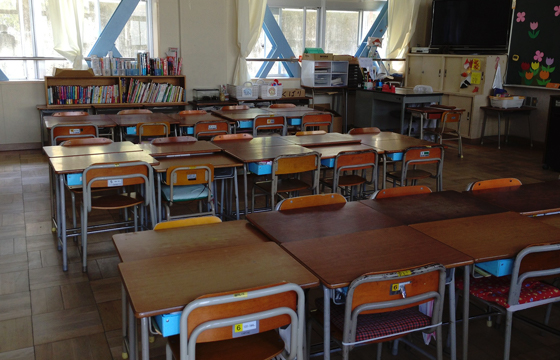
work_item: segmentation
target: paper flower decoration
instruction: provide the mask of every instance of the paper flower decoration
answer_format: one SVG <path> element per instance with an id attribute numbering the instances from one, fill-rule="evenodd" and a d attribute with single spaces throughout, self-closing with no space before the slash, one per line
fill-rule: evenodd
<path id="1" fill-rule="evenodd" d="M 524 22 L 525 20 L 525 14 L 527 13 L 523 12 L 519 12 L 517 13 L 517 17 L 516 21 L 519 22 Z"/>
<path id="2" fill-rule="evenodd" d="M 530 22 L 530 27 L 532 31 L 529 31 L 528 33 L 530 38 L 534 39 L 539 35 L 540 31 L 541 30 L 536 30 L 538 27 L 538 22 Z"/>
<path id="3" fill-rule="evenodd" d="M 555 12 L 555 16 L 557 17 L 560 16 L 560 6 L 555 6 L 554 8 Z"/>
<path id="4" fill-rule="evenodd" d="M 538 50 L 537 50 L 534 55 L 533 59 L 539 62 L 541 62 L 544 55 L 544 53 Z"/>

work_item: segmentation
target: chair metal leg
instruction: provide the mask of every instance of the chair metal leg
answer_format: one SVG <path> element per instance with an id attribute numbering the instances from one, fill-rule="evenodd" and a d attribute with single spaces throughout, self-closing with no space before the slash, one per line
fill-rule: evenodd
<path id="1" fill-rule="evenodd" d="M 83 272 L 86 273 L 87 271 L 87 223 L 88 213 L 86 208 L 84 206 L 81 216 L 81 226 L 82 226 L 81 230 L 82 252 Z"/>
<path id="2" fill-rule="evenodd" d="M 392 348 L 392 355 L 394 356 L 398 355 L 398 348 L 399 340 L 397 339 L 398 340 L 394 340 Z"/>
<path id="3" fill-rule="evenodd" d="M 506 325 L 504 337 L 505 338 L 504 351 L 504 360 L 509 360 L 510 354 L 511 339 L 512 325 L 513 313 L 507 310 L 506 315 Z"/>
<path id="4" fill-rule="evenodd" d="M 381 342 L 380 341 L 377 345 L 377 360 L 381 360 L 382 352 L 382 347 L 383 343 Z"/>

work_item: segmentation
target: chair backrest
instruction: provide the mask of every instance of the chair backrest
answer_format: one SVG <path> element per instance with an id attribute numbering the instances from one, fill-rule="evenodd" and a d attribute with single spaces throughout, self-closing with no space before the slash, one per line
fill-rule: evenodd
<path id="1" fill-rule="evenodd" d="M 151 144 L 156 145 L 175 143 L 195 142 L 198 140 L 194 137 L 190 136 L 180 136 L 176 137 L 170 137 L 156 138 L 151 141 Z"/>
<path id="2" fill-rule="evenodd" d="M 218 135 L 212 138 L 213 143 L 214 142 L 227 141 L 244 140 L 249 140 L 253 139 L 253 136 L 249 134 L 245 133 L 240 133 L 236 134 L 232 134 Z"/>
<path id="3" fill-rule="evenodd" d="M 326 131 L 322 130 L 315 130 L 311 131 L 300 131 L 296 132 L 295 136 L 300 136 L 317 135 L 322 135 L 326 134 Z"/>
<path id="4" fill-rule="evenodd" d="M 68 140 L 79 138 L 94 138 L 98 137 L 98 129 L 96 125 L 92 124 L 56 124 L 51 129 L 51 145 L 57 145 L 61 142 Z"/>
<path id="5" fill-rule="evenodd" d="M 311 112 L 303 115 L 302 119 L 301 128 L 304 132 L 308 127 L 319 126 L 328 126 L 328 132 L 332 132 L 332 128 L 333 116 L 331 113 L 325 112 Z"/>
<path id="6" fill-rule="evenodd" d="M 291 103 L 275 103 L 277 104 L 272 104 L 268 107 L 271 108 L 292 108 L 296 107 L 296 105 Z"/>
<path id="7" fill-rule="evenodd" d="M 408 308 L 434 300 L 432 319 L 432 325 L 439 324 L 441 320 L 445 287 L 446 275 L 445 267 L 437 263 L 416 268 L 406 269 L 388 273 L 370 273 L 360 276 L 351 283 L 348 290 L 345 307 L 344 336 L 343 342 L 353 342 L 355 338 L 356 323 L 359 314 L 366 314 L 386 312 Z"/>
<path id="8" fill-rule="evenodd" d="M 165 183 L 172 186 L 183 185 L 211 184 L 214 180 L 214 167 L 210 164 L 204 164 L 206 165 L 190 166 L 172 166 L 167 169 L 166 174 Z"/>
<path id="9" fill-rule="evenodd" d="M 354 128 L 349 131 L 348 134 L 372 134 L 379 133 L 381 132 L 379 128 L 375 127 L 367 127 L 365 128 Z"/>
<path id="10" fill-rule="evenodd" d="M 249 106 L 247 105 L 230 105 L 228 106 L 223 106 L 221 110 L 225 111 L 238 110 L 248 110 L 249 108 Z"/>
<path id="11" fill-rule="evenodd" d="M 273 176 L 278 175 L 295 174 L 310 171 L 320 170 L 320 154 L 316 152 L 311 152 L 311 153 L 291 155 L 282 155 L 275 158 L 272 165 L 272 172 Z"/>
<path id="12" fill-rule="evenodd" d="M 189 303 L 182 312 L 180 326 L 180 335 L 181 359 L 190 359 L 194 358 L 196 343 L 220 341 L 237 338 L 234 326 L 251 321 L 257 322 L 258 326 L 253 333 L 260 333 L 272 330 L 291 324 L 290 354 L 283 352 L 284 359 L 291 359 L 303 357 L 302 345 L 305 313 L 305 299 L 302 288 L 289 282 L 249 289 L 245 289 L 203 296 Z"/>
<path id="13" fill-rule="evenodd" d="M 496 188 L 509 187 L 518 186 L 522 185 L 521 181 L 515 178 L 501 178 L 497 179 L 494 179 L 478 181 L 470 183 L 467 187 L 466 191 L 472 191 L 488 189 Z"/>
<path id="14" fill-rule="evenodd" d="M 204 216 L 200 217 L 195 217 L 183 219 L 174 220 L 161 222 L 157 224 L 154 228 L 155 231 L 161 230 L 175 228 L 185 227 L 209 224 L 220 223 L 223 221 L 219 217 L 213 216 Z"/>
<path id="15" fill-rule="evenodd" d="M 69 111 L 67 112 L 56 112 L 51 115 L 55 117 L 76 116 L 86 116 L 90 114 L 86 111 Z"/>
<path id="16" fill-rule="evenodd" d="M 422 185 L 415 185 L 413 186 L 406 186 L 389 188 L 376 191 L 371 197 L 371 199 L 381 199 L 395 197 L 412 195 L 425 194 L 433 192 L 429 187 Z"/>
<path id="17" fill-rule="evenodd" d="M 364 171 L 362 176 L 370 183 L 374 183 L 374 189 L 377 189 L 377 171 L 378 153 L 373 149 L 360 151 L 342 151 L 338 153 L 335 159 L 334 165 L 333 188 L 333 192 L 337 191 L 339 178 L 347 171 L 354 171 L 372 169 L 371 175 L 371 179 L 367 180 L 367 175 Z"/>
<path id="18" fill-rule="evenodd" d="M 151 110 L 147 109 L 125 109 L 127 110 L 122 110 L 117 113 L 117 115 L 122 115 L 139 114 L 151 114 L 152 112 Z"/>
<path id="19" fill-rule="evenodd" d="M 186 116 L 191 115 L 197 115 L 206 114 L 208 113 L 204 110 L 184 110 L 177 113 L 180 115 Z"/>
<path id="20" fill-rule="evenodd" d="M 329 205 L 336 204 L 344 204 L 348 201 L 341 194 L 335 193 L 329 194 L 319 194 L 303 196 L 296 197 L 285 199 L 281 201 L 277 204 L 276 210 L 286 210 L 304 208 L 309 207 Z"/>
<path id="21" fill-rule="evenodd" d="M 408 148 L 405 152 L 403 156 L 403 163 L 407 166 L 411 165 L 426 164 L 441 163 L 443 160 L 443 146 L 432 146 L 430 147 L 414 147 Z"/>
<path id="22" fill-rule="evenodd" d="M 136 126 L 136 133 L 139 138 L 139 142 L 141 142 L 143 137 L 159 136 L 163 136 L 167 137 L 169 136 L 170 126 L 169 122 L 158 122 L 154 123 L 138 123 Z"/>
<path id="23" fill-rule="evenodd" d="M 442 114 L 442 127 L 444 127 L 446 123 L 458 123 L 460 124 L 463 111 L 451 110 L 453 111 L 447 111 Z M 458 130 L 460 130 L 459 127 Z"/>
<path id="24" fill-rule="evenodd" d="M 230 134 L 230 128 L 228 120 L 213 120 L 211 121 L 201 121 L 196 123 L 194 127 L 193 132 L 194 136 L 198 139 L 201 137 L 208 138 L 214 137 L 212 136 Z"/>
<path id="25" fill-rule="evenodd" d="M 284 116 L 277 116 L 259 115 L 254 118 L 253 123 L 253 137 L 256 137 L 259 129 L 266 130 L 281 130 L 281 134 L 282 136 L 286 135 L 287 127 L 286 120 Z"/>
<path id="26" fill-rule="evenodd" d="M 62 142 L 60 145 L 63 146 L 81 146 L 102 145 L 107 145 L 112 143 L 114 142 L 110 139 L 106 138 L 80 138 L 76 139 L 68 140 Z"/>

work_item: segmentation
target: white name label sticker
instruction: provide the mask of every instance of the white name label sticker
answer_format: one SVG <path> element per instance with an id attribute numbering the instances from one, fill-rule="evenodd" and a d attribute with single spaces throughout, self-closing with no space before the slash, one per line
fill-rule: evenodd
<path id="1" fill-rule="evenodd" d="M 69 130 L 69 134 L 73 135 L 80 134 L 81 130 L 82 129 L 76 128 L 78 129 L 71 129 Z"/>
<path id="2" fill-rule="evenodd" d="M 267 119 L 267 124 L 274 124 L 275 122 L 275 120 L 273 119 Z"/>
<path id="3" fill-rule="evenodd" d="M 187 174 L 187 180 L 196 180 L 197 176 L 196 174 Z"/>
<path id="4" fill-rule="evenodd" d="M 421 151 L 420 156 L 421 157 L 429 157 L 430 151 Z"/>
<path id="5" fill-rule="evenodd" d="M 110 187 L 123 186 L 123 179 L 109 179 L 108 182 L 107 186 Z"/>
<path id="6" fill-rule="evenodd" d="M 209 125 L 208 128 L 210 130 L 215 130 L 217 129 L 217 125 Z"/>
<path id="7" fill-rule="evenodd" d="M 249 322 L 232 325 L 232 336 L 235 338 L 258 333 L 259 331 L 259 322 L 257 321 L 253 321 Z"/>

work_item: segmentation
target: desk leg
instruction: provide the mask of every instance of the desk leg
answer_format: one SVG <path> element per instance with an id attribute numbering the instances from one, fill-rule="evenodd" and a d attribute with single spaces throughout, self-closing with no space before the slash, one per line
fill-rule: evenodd
<path id="1" fill-rule="evenodd" d="M 420 140 L 423 140 L 423 129 L 424 117 L 424 113 L 422 113 L 420 119 Z"/>
<path id="2" fill-rule="evenodd" d="M 464 283 L 463 306 L 463 354 L 462 359 L 467 360 L 468 354 L 468 341 L 469 319 L 469 298 L 470 276 L 470 265 L 466 265 L 464 269 Z"/>
<path id="3" fill-rule="evenodd" d="M 64 271 L 68 271 L 67 246 L 66 222 L 65 207 L 64 179 L 64 175 L 60 174 L 59 176 L 59 187 L 60 209 L 60 217 L 58 220 L 59 224 L 62 243 L 63 270 Z"/>
<path id="4" fill-rule="evenodd" d="M 400 122 L 400 134 L 403 134 L 404 136 L 404 124 L 405 120 L 404 119 L 405 117 L 406 105 L 404 101 L 402 102 L 401 103 Z"/>
<path id="5" fill-rule="evenodd" d="M 124 286 L 124 284 L 121 284 L 121 299 L 122 329 L 122 351 L 121 351 L 123 359 L 127 356 L 128 356 L 127 344 L 126 340 L 127 336 L 127 297 L 126 292 Z"/>
<path id="6" fill-rule="evenodd" d="M 148 323 L 150 319 L 149 317 L 143 317 L 141 320 L 141 336 L 142 350 L 141 348 L 142 354 L 142 360 L 149 360 L 149 334 Z"/>
<path id="7" fill-rule="evenodd" d="M 528 123 L 528 127 L 530 142 L 530 146 L 533 147 L 532 137 L 531 130 L 531 128 L 530 113 L 529 111 L 527 117 Z"/>
<path id="8" fill-rule="evenodd" d="M 158 223 L 163 221 L 162 220 L 162 206 L 161 193 L 161 189 L 162 173 L 158 172 L 157 175 L 157 180 L 158 178 L 157 185 L 157 218 Z"/>
<path id="9" fill-rule="evenodd" d="M 238 182 L 237 175 L 238 177 L 237 168 L 234 168 L 234 190 L 235 194 L 236 210 L 236 219 L 239 220 L 240 218 L 239 200 L 238 191 Z"/>
<path id="10" fill-rule="evenodd" d="M 129 303 L 128 308 L 128 324 L 129 322 L 128 331 L 128 341 L 129 359 L 133 360 L 134 359 L 138 359 L 136 333 L 137 335 L 136 320 L 131 306 Z"/>
<path id="11" fill-rule="evenodd" d="M 487 119 L 487 114 L 485 110 L 484 113 L 482 127 L 481 136 L 481 140 L 480 144 L 483 145 L 483 140 L 485 132 L 486 121 Z"/>
<path id="12" fill-rule="evenodd" d="M 499 111 L 498 113 L 498 149 L 502 148 L 500 146 L 501 129 L 501 115 Z"/>
<path id="13" fill-rule="evenodd" d="M 345 135 L 348 131 L 348 91 L 347 89 L 343 89 L 344 95 L 344 107 L 345 113 L 343 127 L 343 132 Z"/>
<path id="14" fill-rule="evenodd" d="M 455 293 L 455 269 L 450 269 L 453 271 L 453 275 L 449 284 L 448 283 L 449 289 L 449 297 L 450 325 L 451 349 L 451 360 L 456 360 L 457 358 L 456 352 L 457 348 L 456 329 L 456 311 L 455 298 L 456 300 Z"/>
<path id="15" fill-rule="evenodd" d="M 244 202 L 245 212 L 245 217 L 248 213 L 248 181 L 247 177 L 248 167 L 247 163 L 244 163 L 244 196 L 245 204 Z"/>
<path id="16" fill-rule="evenodd" d="M 505 141 L 506 145 L 508 143 L 510 128 L 510 121 L 511 123 L 510 116 L 508 115 L 506 115 L 505 120 L 506 131 L 505 132 Z"/>
<path id="17" fill-rule="evenodd" d="M 323 337 L 324 345 L 324 360 L 330 360 L 330 289 L 323 285 L 324 301 L 324 319 L 323 323 L 324 333 Z"/>
<path id="18" fill-rule="evenodd" d="M 383 156 L 383 166 L 382 183 L 382 187 L 380 188 L 384 189 L 386 188 L 386 184 L 387 162 L 387 157 L 385 153 L 381 156 Z"/>

